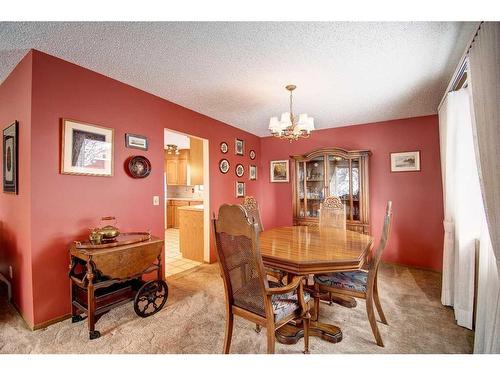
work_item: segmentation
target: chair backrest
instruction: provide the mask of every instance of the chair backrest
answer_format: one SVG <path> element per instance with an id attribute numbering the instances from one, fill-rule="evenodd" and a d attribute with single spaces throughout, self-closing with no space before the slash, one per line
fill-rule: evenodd
<path id="1" fill-rule="evenodd" d="M 346 221 L 345 208 L 343 203 L 339 197 L 333 196 L 329 196 L 320 204 L 319 219 L 319 225 L 320 229 L 330 227 L 342 229 L 346 229 Z"/>
<path id="2" fill-rule="evenodd" d="M 213 217 L 213 225 L 216 243 L 217 256 L 224 282 L 227 303 L 237 306 L 263 316 L 267 314 L 264 300 L 265 290 L 269 287 L 261 257 L 258 238 L 259 234 L 257 224 L 251 222 L 244 208 L 240 205 L 230 205 L 224 204 L 219 209 L 218 218 Z"/>
<path id="3" fill-rule="evenodd" d="M 246 196 L 244 197 L 243 206 L 247 213 L 247 214 L 251 221 L 258 224 L 259 231 L 263 231 L 263 228 L 261 220 L 259 207 L 258 203 L 254 197 L 252 196 Z"/>
<path id="4" fill-rule="evenodd" d="M 385 216 L 384 219 L 384 223 L 381 237 L 378 246 L 376 250 L 373 254 L 369 267 L 369 271 L 377 270 L 381 259 L 382 254 L 385 248 L 390 235 L 391 230 L 392 218 L 392 201 L 388 201 L 387 203 Z"/>

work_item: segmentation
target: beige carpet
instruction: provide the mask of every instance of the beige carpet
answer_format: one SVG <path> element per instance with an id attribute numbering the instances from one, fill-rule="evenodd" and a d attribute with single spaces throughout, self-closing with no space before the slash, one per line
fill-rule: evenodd
<path id="1" fill-rule="evenodd" d="M 136 316 L 131 303 L 122 306 L 103 316 L 96 325 L 102 334 L 101 338 L 89 342 L 86 321 L 73 324 L 68 320 L 34 332 L 29 331 L 15 310 L 7 303 L 4 287 L 0 299 L 0 353 L 221 353 L 224 336 L 224 297 L 222 280 L 219 275 L 218 265 L 202 265 L 197 269 L 168 279 L 170 294 L 168 302 L 161 312 L 144 320 Z M 383 264 L 380 271 L 380 287 L 383 306 L 390 326 L 379 325 L 386 347 L 382 349 L 375 344 L 366 316 L 364 301 L 358 299 L 358 306 L 353 309 L 321 304 L 321 320 L 341 326 L 345 338 L 339 344 L 332 344 L 313 337 L 310 341 L 310 352 L 315 353 L 471 353 L 473 346 L 473 332 L 455 325 L 452 310 L 440 305 L 440 274 L 432 272 Z M 253 330 L 254 324 L 236 317 L 231 353 L 266 353 L 266 337 L 264 329 L 259 335 Z M 304 344 L 301 339 L 296 345 L 276 345 L 276 353 L 301 353 Z"/>

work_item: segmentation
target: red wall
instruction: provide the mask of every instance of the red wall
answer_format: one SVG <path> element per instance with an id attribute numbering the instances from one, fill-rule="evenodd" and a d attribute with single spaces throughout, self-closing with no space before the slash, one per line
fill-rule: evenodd
<path id="1" fill-rule="evenodd" d="M 384 261 L 438 270 L 442 270 L 443 212 L 438 126 L 438 116 L 428 116 L 314 131 L 309 139 L 290 143 L 270 137 L 261 138 L 261 162 L 262 166 L 261 179 L 263 224 L 265 228 L 288 225 L 292 225 L 292 183 L 269 183 L 269 161 L 274 160 L 286 159 L 291 155 L 304 154 L 321 147 L 336 146 L 350 150 L 367 149 L 373 153 L 370 159 L 370 207 L 372 230 L 377 242 L 381 232 L 386 201 L 392 200 L 394 217 L 391 238 L 383 257 Z M 390 153 L 394 152 L 420 150 L 421 154 L 421 172 L 390 173 Z"/>
<path id="2" fill-rule="evenodd" d="M 264 227 L 292 224 L 291 184 L 269 184 L 269 161 L 327 146 L 335 146 L 351 149 L 366 148 L 372 150 L 370 190 L 373 234 L 380 233 L 385 202 L 390 199 L 394 202 L 394 231 L 384 260 L 440 270 L 442 259 L 442 203 L 437 116 L 432 116 L 316 131 L 309 140 L 302 140 L 293 144 L 270 138 L 260 138 L 102 75 L 37 51 L 31 51 L 0 87 L 0 122 L 4 127 L 16 119 L 20 121 L 20 194 L 16 196 L 0 193 L 1 242 L 0 271 L 7 274 L 9 263 L 14 267 L 14 301 L 30 325 L 36 325 L 69 314 L 68 247 L 73 239 L 84 237 L 103 215 L 116 215 L 122 231 L 151 229 L 153 234 L 163 238 L 164 206 L 152 206 L 152 196 L 163 196 L 163 129 L 167 128 L 209 139 L 210 185 L 210 209 L 215 212 L 223 202 L 236 203 L 234 166 L 240 161 L 247 169 L 245 177 L 248 195 L 254 195 L 261 203 Z M 60 175 L 60 131 L 61 117 L 97 124 L 115 129 L 114 172 L 113 178 Z M 422 171 L 417 173 L 389 173 L 389 152 L 413 150 L 421 150 Z M 123 167 L 124 162 L 131 154 L 145 154 L 154 166 L 151 175 L 143 180 L 135 180 L 127 176 Z M 146 135 L 151 148 L 146 152 L 124 148 L 124 136 L 126 132 Z M 236 137 L 244 139 L 246 152 L 244 157 L 234 155 L 234 141 Z M 218 171 L 218 163 L 222 156 L 230 160 L 231 170 L 225 176 Z M 251 163 L 259 166 L 258 181 L 248 181 L 248 167 Z M 230 152 L 224 155 L 218 150 L 221 141 L 229 142 Z M 250 149 L 256 150 L 257 159 L 251 162 L 247 156 Z"/>
<path id="3" fill-rule="evenodd" d="M 88 233 L 88 228 L 97 225 L 102 215 L 113 215 L 117 217 L 119 226 L 123 231 L 151 229 L 154 235 L 164 238 L 164 205 L 153 206 L 152 199 L 155 194 L 163 198 L 163 160 L 164 156 L 163 135 L 164 127 L 209 139 L 210 183 L 210 210 L 215 211 L 223 202 L 236 202 L 234 169 L 236 162 L 243 163 L 248 171 L 248 150 L 253 149 L 260 155 L 260 139 L 255 136 L 107 77 L 43 53 L 33 51 L 33 64 L 32 153 L 37 156 L 32 159 L 33 200 L 32 215 L 32 243 L 34 302 L 34 322 L 40 323 L 69 313 L 68 248 L 71 241 Z M 59 173 L 60 163 L 60 118 L 69 118 L 97 124 L 115 129 L 114 177 L 96 177 L 63 175 Z M 133 179 L 127 176 L 123 166 L 125 160 L 132 154 L 145 154 L 152 163 L 152 173 L 145 179 Z M 125 132 L 147 136 L 150 143 L 147 152 L 125 148 Z M 230 146 L 230 151 L 224 156 L 231 161 L 231 171 L 225 176 L 218 171 L 218 160 L 223 157 L 219 149 L 219 143 L 225 140 Z M 234 155 L 234 137 L 245 139 L 246 153 L 244 157 Z M 258 197 L 258 181 L 248 181 L 248 172 L 243 179 L 246 183 L 247 193 Z"/>
<path id="4" fill-rule="evenodd" d="M 0 272 L 9 279 L 9 266 L 13 267 L 13 301 L 26 320 L 30 325 L 33 321 L 31 258 L 30 246 L 31 242 L 31 169 L 30 165 L 31 153 L 30 147 L 31 95 L 32 61 L 32 54 L 28 53 L 4 82 L 0 86 L 0 128 L 4 129 L 16 120 L 19 122 L 18 145 L 19 150 L 18 179 L 19 195 L 11 194 L 0 192 Z M 3 142 L 0 142 L 0 146 L 3 155 Z M 0 166 L 0 177 L 4 170 Z"/>

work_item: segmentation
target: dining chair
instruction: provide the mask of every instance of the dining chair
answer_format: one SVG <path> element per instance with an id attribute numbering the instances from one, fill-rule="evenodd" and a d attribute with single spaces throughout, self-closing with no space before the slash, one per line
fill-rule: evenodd
<path id="1" fill-rule="evenodd" d="M 243 204 L 242 204 L 246 211 L 248 216 L 251 220 L 252 221 L 258 225 L 258 228 L 259 232 L 263 232 L 263 227 L 260 214 L 259 206 L 257 200 L 252 196 L 245 196 L 244 199 Z"/>
<path id="2" fill-rule="evenodd" d="M 344 204 L 340 198 L 336 196 L 330 196 L 326 197 L 322 203 L 320 203 L 319 216 L 319 228 L 332 227 L 346 230 L 346 217 Z"/>
<path id="3" fill-rule="evenodd" d="M 377 281 L 378 277 L 378 270 L 382 254 L 385 248 L 390 235 L 392 216 L 392 203 L 390 200 L 387 204 L 382 234 L 380 241 L 377 248 L 369 262 L 367 269 L 360 270 L 349 272 L 340 272 L 321 275 L 315 275 L 314 279 L 316 292 L 314 297 L 315 311 L 317 315 L 319 311 L 320 293 L 329 292 L 341 295 L 365 299 L 368 319 L 374 336 L 376 340 L 377 345 L 384 347 L 383 341 L 378 328 L 373 306 L 374 303 L 382 323 L 388 325 L 380 301 Z"/>
<path id="4" fill-rule="evenodd" d="M 251 222 L 244 208 L 240 205 L 230 205 L 224 204 L 219 209 L 218 218 L 213 217 L 213 227 L 216 243 L 216 252 L 225 288 L 226 312 L 226 322 L 224 346 L 224 353 L 229 353 L 232 338 L 234 315 L 239 316 L 267 329 L 267 353 L 275 353 L 275 331 L 292 320 L 302 320 L 304 328 L 304 353 L 308 353 L 309 347 L 310 296 L 303 291 L 302 277 L 295 277 L 285 286 L 277 286 L 268 280 L 263 264 L 259 244 L 259 232 L 257 224 Z"/>

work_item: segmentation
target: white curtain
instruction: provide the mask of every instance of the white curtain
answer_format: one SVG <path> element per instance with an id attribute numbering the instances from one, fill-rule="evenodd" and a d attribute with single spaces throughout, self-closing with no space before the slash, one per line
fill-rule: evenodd
<path id="1" fill-rule="evenodd" d="M 500 353 L 500 166 L 500 22 L 483 22 L 469 51 L 469 78 L 472 94 L 473 127 L 476 155 L 486 216 L 485 221 L 488 225 L 489 235 L 484 230 L 482 236 L 480 254 L 476 329 L 474 351 L 478 353 Z"/>
<path id="2" fill-rule="evenodd" d="M 472 329 L 473 323 L 475 256 L 476 240 L 479 240 L 483 229 L 482 224 L 485 220 L 474 148 L 469 93 L 467 87 L 460 90 L 448 93 L 439 112 L 440 128 L 440 143 L 442 159 L 443 186 L 445 217 L 444 223 L 445 233 L 443 259 L 442 304 L 454 307 L 457 324 Z"/>

